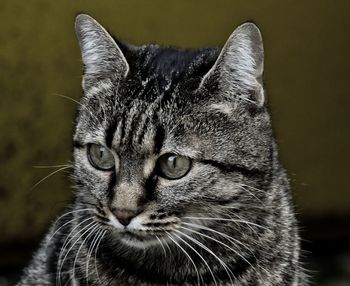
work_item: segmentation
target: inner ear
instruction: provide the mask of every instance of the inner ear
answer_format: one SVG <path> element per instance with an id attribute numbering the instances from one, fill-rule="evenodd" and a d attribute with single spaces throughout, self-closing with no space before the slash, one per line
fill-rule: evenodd
<path id="1" fill-rule="evenodd" d="M 220 93 L 225 99 L 230 100 L 235 98 L 239 98 L 254 103 L 259 106 L 263 106 L 265 101 L 264 95 L 263 84 L 264 54 L 262 38 L 259 30 L 255 24 L 251 23 L 245 23 L 237 28 L 231 35 L 224 46 L 214 65 L 203 78 L 199 88 L 207 88 L 213 85 L 213 81 L 217 83 Z"/>
<path id="2" fill-rule="evenodd" d="M 75 25 L 76 33 L 80 46 L 84 67 L 84 85 L 88 85 L 93 81 L 105 78 L 110 78 L 115 77 L 119 78 L 126 77 L 129 70 L 129 66 L 123 53 L 115 41 L 110 35 L 99 23 L 89 16 L 84 14 L 81 14 L 76 17 Z"/>

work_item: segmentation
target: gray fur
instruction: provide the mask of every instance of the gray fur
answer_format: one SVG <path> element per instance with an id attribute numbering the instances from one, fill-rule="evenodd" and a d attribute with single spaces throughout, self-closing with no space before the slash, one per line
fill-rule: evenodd
<path id="1" fill-rule="evenodd" d="M 263 62 L 263 48 L 260 32 L 254 24 L 248 23 L 237 28 L 222 49 L 180 50 L 153 45 L 137 47 L 115 42 L 99 24 L 87 15 L 79 15 L 75 21 L 85 69 L 83 89 L 84 95 L 78 108 L 74 137 L 74 164 L 73 177 L 75 181 L 76 198 L 66 213 L 55 222 L 18 285 L 236 285 L 307 285 L 299 260 L 299 236 L 286 174 L 279 162 L 262 84 Z M 154 174 L 157 157 L 165 153 L 175 153 L 192 158 L 192 168 L 186 176 L 177 180 L 168 180 Z M 90 143 L 97 143 L 108 147 L 114 152 L 116 164 L 115 171 L 100 171 L 91 166 L 87 158 L 86 145 Z M 125 229 L 111 213 L 111 207 L 142 210 L 127 226 L 131 234 L 125 233 Z"/>

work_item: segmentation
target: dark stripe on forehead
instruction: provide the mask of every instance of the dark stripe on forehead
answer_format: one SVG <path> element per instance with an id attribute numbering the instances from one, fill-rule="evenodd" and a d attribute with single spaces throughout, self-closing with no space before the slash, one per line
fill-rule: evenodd
<path id="1" fill-rule="evenodd" d="M 165 137 L 165 131 L 163 127 L 159 125 L 158 124 L 156 131 L 154 141 L 154 153 L 157 154 L 159 153 L 163 145 Z"/>
<path id="2" fill-rule="evenodd" d="M 158 114 L 161 102 L 162 97 L 160 96 L 156 98 L 156 100 L 151 103 L 150 103 L 145 112 L 146 113 L 146 117 L 142 125 L 140 125 L 141 130 L 139 130 L 137 141 L 140 145 L 143 141 L 147 130 L 153 130 L 155 129 L 157 133 L 157 128 L 154 128 L 154 126 L 158 126 L 159 125 L 159 121 Z"/>
<path id="3" fill-rule="evenodd" d="M 79 149 L 81 149 L 85 147 L 85 146 L 82 142 L 75 140 L 73 142 L 73 147 Z"/>
<path id="4" fill-rule="evenodd" d="M 117 120 L 113 120 L 109 125 L 106 131 L 105 141 L 108 148 L 111 148 L 112 144 L 112 143 L 116 129 L 117 125 Z"/>
<path id="5" fill-rule="evenodd" d="M 118 127 L 120 126 L 121 130 L 119 135 L 121 139 L 122 138 L 124 137 L 124 130 L 126 118 L 125 109 L 123 109 L 118 116 L 113 118 L 108 126 L 105 131 L 105 139 L 106 145 L 109 149 L 110 148 L 112 147 L 112 143 L 115 136 L 115 133 Z"/>
<path id="6" fill-rule="evenodd" d="M 120 121 L 121 129 L 120 134 L 120 138 L 119 142 L 123 142 L 122 141 L 125 135 L 125 130 L 127 118 L 126 110 L 123 110 Z"/>
<path id="7" fill-rule="evenodd" d="M 107 195 L 108 199 L 108 203 L 112 203 L 111 202 L 113 199 L 114 193 L 114 189 L 117 182 L 117 178 L 116 171 L 113 171 L 111 174 L 108 185 L 108 191 Z"/>

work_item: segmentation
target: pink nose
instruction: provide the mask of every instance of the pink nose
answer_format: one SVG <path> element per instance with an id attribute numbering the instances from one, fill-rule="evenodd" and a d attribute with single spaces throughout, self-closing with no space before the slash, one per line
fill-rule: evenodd
<path id="1" fill-rule="evenodd" d="M 127 226 L 133 218 L 137 216 L 138 212 L 139 211 L 134 210 L 124 209 L 114 209 L 112 211 L 115 216 L 122 225 Z"/>

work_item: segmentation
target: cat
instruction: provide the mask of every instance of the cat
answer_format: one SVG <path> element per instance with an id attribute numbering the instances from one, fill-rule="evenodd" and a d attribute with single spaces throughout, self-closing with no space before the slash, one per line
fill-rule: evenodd
<path id="1" fill-rule="evenodd" d="M 278 153 L 272 130 L 263 83 L 264 54 L 261 33 L 254 23 L 241 24 L 230 36 L 223 48 L 179 49 L 154 45 L 135 46 L 115 40 L 101 25 L 88 15 L 81 14 L 76 17 L 75 27 L 84 65 L 83 94 L 77 112 L 73 140 L 73 176 L 76 192 L 74 202 L 62 216 L 55 222 L 17 285 L 232 285 L 307 285 L 300 261 L 300 240 L 287 176 L 278 159 Z"/>

